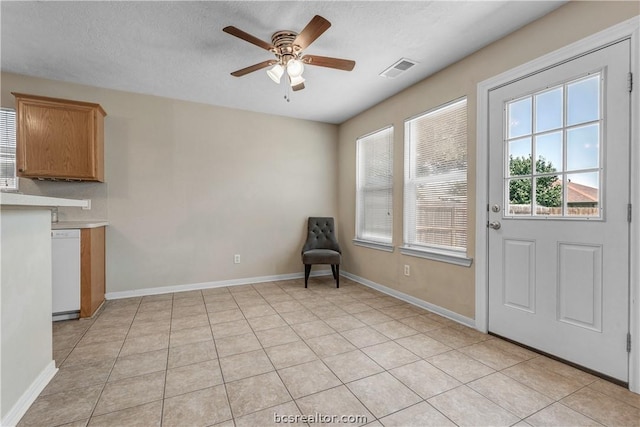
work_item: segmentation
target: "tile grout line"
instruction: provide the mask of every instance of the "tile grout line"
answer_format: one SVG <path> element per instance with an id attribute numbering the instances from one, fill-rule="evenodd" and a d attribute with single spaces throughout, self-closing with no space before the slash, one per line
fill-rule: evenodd
<path id="1" fill-rule="evenodd" d="M 258 342 L 262 351 L 266 355 L 273 370 L 268 372 L 275 372 L 279 379 L 286 389 L 290 399 L 296 406 L 299 412 L 302 413 L 298 400 L 343 386 L 356 400 L 361 405 L 368 410 L 367 406 L 354 394 L 348 386 L 348 384 L 383 373 L 387 373 L 410 391 L 416 394 L 421 400 L 405 408 L 377 417 L 371 412 L 374 419 L 367 422 L 374 422 L 425 402 L 447 419 L 451 420 L 449 417 L 429 403 L 428 399 L 424 399 L 408 385 L 398 378 L 393 375 L 392 370 L 401 367 L 409 365 L 418 361 L 424 361 L 442 373 L 460 382 L 459 386 L 453 388 L 439 393 L 429 397 L 430 399 L 443 394 L 460 387 L 466 387 L 509 413 L 514 415 L 521 422 L 538 413 L 547 409 L 557 403 L 586 417 L 591 420 L 598 421 L 593 418 L 561 402 L 562 400 L 572 396 L 586 389 L 594 391 L 615 401 L 624 403 L 631 408 L 635 406 L 608 393 L 602 392 L 592 387 L 590 387 L 598 381 L 597 377 L 584 385 L 580 380 L 580 387 L 567 395 L 559 398 L 552 397 L 541 391 L 537 390 L 522 382 L 518 379 L 506 374 L 504 371 L 513 367 L 525 364 L 543 356 L 538 355 L 527 358 L 519 353 L 510 351 L 510 348 L 503 348 L 503 346 L 491 345 L 490 347 L 497 352 L 525 359 L 518 362 L 500 369 L 494 369 L 472 355 L 465 353 L 459 350 L 477 345 L 484 344 L 495 339 L 491 338 L 482 340 L 458 347 L 447 344 L 446 341 L 442 341 L 427 334 L 430 330 L 422 332 L 401 321 L 410 318 L 425 315 L 418 313 L 414 315 L 398 318 L 390 316 L 383 311 L 386 309 L 392 309 L 396 306 L 402 305 L 402 303 L 394 304 L 376 308 L 370 306 L 370 310 L 374 310 L 385 316 L 388 316 L 391 320 L 381 322 L 373 324 L 366 324 L 359 328 L 347 329 L 339 331 L 327 322 L 334 318 L 350 316 L 359 320 L 354 314 L 360 313 L 351 313 L 343 309 L 343 305 L 348 305 L 346 298 L 353 298 L 347 294 L 344 299 L 327 297 L 330 293 L 323 288 L 313 294 L 313 299 L 320 299 L 325 303 L 318 305 L 312 304 L 312 308 L 307 307 L 301 300 L 311 305 L 311 298 L 302 298 L 298 299 L 301 293 L 295 292 L 296 297 L 286 291 L 296 290 L 295 286 L 283 286 L 277 284 L 278 288 L 282 291 L 295 302 L 300 305 L 300 310 L 295 310 L 281 313 L 272 306 L 278 303 L 278 292 L 271 293 L 271 288 L 264 293 L 259 292 L 255 284 L 252 284 L 248 290 L 256 293 L 255 300 L 249 295 L 243 298 L 244 291 L 234 293 L 230 292 L 224 293 L 230 295 L 242 315 L 242 319 L 248 324 L 253 336 Z M 344 332 L 367 327 L 381 334 L 387 339 L 386 343 L 394 343 L 404 349 L 418 358 L 418 360 L 402 364 L 389 369 L 382 367 L 382 372 L 375 373 L 346 383 L 328 366 L 324 359 L 319 356 L 313 348 L 310 348 L 307 342 L 293 326 L 302 324 L 320 320 L 320 324 L 327 327 L 334 332 L 327 334 L 309 337 L 308 339 L 319 338 L 330 335 L 335 334 L 353 345 L 354 349 L 349 351 L 359 351 L 375 364 L 379 366 L 363 349 L 374 346 L 379 344 L 373 344 L 369 346 L 363 347 L 356 346 L 343 335 Z M 321 362 L 339 381 L 339 385 L 322 390 L 294 399 L 274 363 L 266 350 L 275 346 L 266 347 L 263 343 L 257 336 L 257 332 L 249 321 L 245 313 L 246 309 L 252 307 L 254 302 L 257 302 L 260 306 L 264 300 L 265 305 L 274 310 L 276 315 L 285 322 L 288 327 L 298 339 L 294 342 L 302 342 L 305 346 L 309 348 L 316 358 L 316 360 Z M 470 386 L 469 384 L 495 374 L 499 373 L 516 382 L 526 389 L 537 393 L 550 399 L 550 403 L 523 418 L 504 407 L 481 392 Z M 481 365 L 486 366 L 494 371 L 463 383 L 439 367 L 435 365 L 398 341 L 405 338 L 420 336 L 421 335 L 428 337 L 438 342 L 451 348 L 450 350 L 435 354 L 428 357 L 432 357 L 456 351 Z M 210 336 L 211 336 L 218 361 L 218 365 L 225 390 L 226 400 L 231 413 L 231 422 L 235 423 L 237 419 L 246 416 L 268 409 L 273 408 L 284 403 L 250 412 L 239 417 L 234 416 L 226 386 L 227 382 L 226 383 L 220 362 L 220 355 L 218 351 L 218 345 L 211 322 L 211 315 L 214 311 L 210 312 L 207 308 L 206 299 L 204 295 L 204 291 L 200 290 L 199 297 L 203 302 L 208 323 Z M 115 360 L 111 365 L 106 381 L 102 384 L 102 388 L 99 394 L 87 421 L 90 422 L 94 417 L 95 411 L 114 371 L 115 367 L 123 351 L 126 342 L 136 317 L 140 312 L 144 299 L 140 298 L 137 302 L 135 313 L 129 324 L 124 340 L 118 351 Z M 393 322 L 398 322 L 416 331 L 416 333 L 411 335 L 403 336 L 393 339 L 378 330 L 373 326 Z M 167 360 L 165 361 L 163 393 L 161 407 L 160 418 L 161 426 L 164 421 L 164 406 L 166 394 L 169 352 L 171 347 L 171 334 L 173 331 L 173 317 L 176 299 L 176 295 L 174 292 L 171 297 L 171 311 L 169 325 L 169 343 L 167 347 Z M 316 320 L 308 320 L 297 323 L 290 323 L 284 319 L 283 314 L 299 311 L 305 311 L 314 316 Z M 79 338 L 61 363 L 63 365 L 84 337 L 96 326 L 103 326 L 102 323 L 96 325 L 96 321 L 100 319 L 99 315 L 87 328 L 82 331 Z M 332 317 L 326 317 L 326 314 L 331 312 L 336 307 L 347 314 L 329 315 Z M 560 377 L 571 380 L 574 378 L 563 371 L 562 373 L 552 371 Z M 442 326 L 433 330 L 451 329 L 458 330 L 450 325 L 442 324 Z M 301 365 L 308 362 L 301 362 L 293 365 L 284 367 L 279 370 L 282 370 Z M 532 368 L 544 371 L 544 367 L 533 363 Z M 250 352 L 250 350 L 230 354 L 229 357 Z M 259 376 L 265 373 L 238 379 L 233 381 L 240 381 L 244 379 Z M 342 352 L 327 357 L 334 357 L 348 352 Z M 253 317 L 251 319 L 258 319 L 269 315 Z M 276 346 L 294 344 L 290 342 L 288 343 L 279 344 Z M 104 415 L 122 410 L 122 409 L 105 413 Z M 384 296 L 373 296 L 372 298 L 384 298 Z M 458 332 L 465 334 L 466 330 L 462 329 Z M 141 406 L 152 402 L 147 402 L 133 407 Z M 432 314 L 428 310 L 422 309 L 425 313 Z M 474 339 L 472 334 L 468 334 L 469 339 Z M 313 310 L 320 312 L 320 318 Z M 215 312 L 222 312 L 227 310 L 217 310 L 216 308 Z M 438 324 L 437 320 L 429 318 Z M 264 329 L 266 330 L 273 329 L 278 327 Z M 242 306 L 237 302 L 241 300 Z M 271 299 L 268 301 L 265 295 Z M 186 366 L 198 363 L 194 362 Z M 239 336 L 237 335 L 231 335 L 230 337 Z"/>
<path id="2" fill-rule="evenodd" d="M 592 389 L 590 386 L 598 380 L 596 380 L 582 386 L 578 389 L 566 396 L 557 401 L 564 406 L 580 414 L 601 424 L 607 426 L 605 422 L 594 418 L 584 413 L 578 409 L 570 406 L 562 402 L 561 401 L 582 391 L 586 389 L 589 389 L 594 392 L 610 398 L 625 405 L 635 408 L 633 405 L 630 405 L 625 402 L 621 400 L 608 395 L 597 390 Z"/>
<path id="3" fill-rule="evenodd" d="M 296 401 L 291 394 L 290 390 L 286 386 L 286 385 L 275 366 L 273 362 L 266 351 L 266 349 L 263 344 L 257 336 L 256 332 L 246 317 L 244 311 L 240 308 L 242 314 L 253 333 L 253 334 L 260 345 L 262 350 L 265 354 L 271 365 L 275 372 L 292 401 L 296 406 L 301 414 L 302 412 Z M 242 415 L 241 417 L 247 416 L 252 414 L 284 404 L 285 403 L 281 403 L 270 407 L 261 409 Z M 240 381 L 246 378 L 242 378 L 234 381 Z M 268 303 L 269 307 L 273 308 L 270 303 Z M 287 326 L 293 330 L 289 324 Z M 262 374 L 252 376 L 254 377 L 260 375 L 264 375 Z M 294 330 L 294 333 L 298 334 Z M 234 418 L 234 424 L 235 422 L 235 416 Z M 275 329 L 274 327 L 270 329 Z M 247 377 L 248 379 L 252 377 Z M 235 301 L 235 296 L 234 299 Z M 286 344 L 288 343 L 283 343 Z M 284 402 L 287 403 L 289 402 Z"/>
<path id="4" fill-rule="evenodd" d="M 271 364 L 274 369 L 275 370 L 270 372 L 275 372 L 284 386 L 288 393 L 291 398 L 291 400 L 296 406 L 300 412 L 301 414 L 302 412 L 296 400 L 297 399 L 294 399 L 289 390 L 286 386 L 280 375 L 280 374 L 273 364 L 273 363 L 266 352 L 266 347 L 264 347 L 263 343 L 256 337 L 256 338 L 261 346 L 262 349 L 265 353 Z M 251 325 L 246 316 L 242 310 L 242 308 L 240 308 L 241 313 L 242 311 L 243 316 L 249 325 L 249 326 L 253 332 L 253 335 L 256 336 L 256 331 L 254 329 Z M 293 329 L 291 325 L 287 325 L 298 337 L 301 341 L 306 343 L 304 339 L 301 338 L 297 332 Z M 252 414 L 270 408 L 264 408 L 242 415 L 243 416 L 251 415 Z M 316 356 L 320 362 L 324 364 L 326 366 L 322 360 L 313 349 L 310 349 Z M 246 377 L 249 378 L 254 377 L 263 374 L 258 374 L 248 377 Z M 267 301 L 267 305 L 269 305 L 273 310 L 273 307 L 270 302 L 269 304 Z M 243 378 L 236 380 L 233 381 L 238 381 L 242 380 L 247 378 Z M 251 351 L 248 351 L 243 353 L 237 353 L 239 354 L 243 354 Z M 337 379 L 341 381 L 342 385 L 344 385 L 344 384 L 339 378 Z M 301 364 L 296 364 L 298 365 L 291 365 L 294 366 L 298 366 Z M 273 327 L 275 328 L 268 328 L 270 329 L 274 329 L 278 327 Z M 274 405 L 276 406 L 269 407 L 272 408 L 279 405 Z M 285 343 L 281 345 L 285 345 L 289 343 Z M 238 304 L 237 300 L 236 299 L 236 304 Z M 326 367 L 330 370 L 328 366 Z M 259 317 L 263 317 L 265 316 L 261 316 Z M 264 299 L 264 297 L 261 298 Z M 302 364 L 306 362 L 301 363 Z M 235 301 L 235 296 L 234 299 Z M 316 393 L 311 393 L 314 394 Z"/>
<path id="5" fill-rule="evenodd" d="M 171 347 L 171 336 L 173 320 L 173 311 L 175 298 L 175 294 L 172 294 L 171 300 L 171 304 L 169 320 L 169 327 L 167 349 L 167 358 L 165 363 L 164 380 L 162 395 L 160 413 L 160 427 L 162 427 L 164 420 L 164 409 L 166 393 L 166 389 L 168 373 L 169 368 L 168 365 L 169 355 Z"/>
<path id="6" fill-rule="evenodd" d="M 305 396 L 300 397 L 300 399 L 317 394 L 340 387 L 344 387 L 350 395 L 354 397 L 374 418 L 374 420 L 367 420 L 367 425 L 371 422 L 379 421 L 378 417 L 376 417 L 370 409 L 363 403 L 359 397 L 354 394 L 348 386 L 324 361 L 313 349 L 314 348 L 309 347 L 316 356 L 321 363 L 340 381 L 341 385 L 318 391 Z M 361 350 L 343 336 L 340 332 L 336 330 L 326 323 L 326 319 L 319 318 L 322 322 L 335 331 L 335 333 L 355 347 L 356 350 Z M 295 398 L 294 401 L 300 412 L 302 415 L 302 411 Z M 338 353 L 327 357 L 337 356 L 338 355 L 348 353 L 349 352 Z M 305 345 L 307 341 L 301 338 Z M 365 356 L 369 357 L 364 351 Z M 377 375 L 378 374 L 373 374 L 369 376 Z M 373 362 L 379 366 L 374 360 Z"/>
<path id="7" fill-rule="evenodd" d="M 329 318 L 320 318 L 319 321 L 320 321 L 331 329 L 335 331 L 336 332 L 332 332 L 335 333 L 339 335 L 344 338 L 344 337 L 341 332 L 345 332 L 343 331 L 338 331 L 334 329 L 329 325 L 328 325 L 326 321 Z M 335 372 L 332 371 L 330 367 L 328 367 L 322 358 L 314 351 L 314 353 L 320 362 L 325 366 L 335 375 Z M 243 316 L 251 328 L 253 332 L 254 337 L 256 333 L 256 331 L 255 330 L 248 321 L 248 319 L 244 313 L 241 308 L 240 309 L 243 314 Z M 289 326 L 298 336 L 302 342 L 306 342 L 295 330 L 290 324 Z M 347 389 L 353 396 L 353 394 L 349 388 L 348 387 L 348 385 L 338 378 L 338 380 L 340 380 L 341 385 L 344 385 Z M 288 389 L 287 390 L 292 400 L 298 407 L 298 410 L 300 410 L 300 408 L 297 403 L 296 399 L 293 399 Z M 396 341 L 387 336 L 384 337 L 387 338 L 388 342 L 394 342 Z M 257 341 L 260 343 L 262 349 L 266 351 L 266 349 L 260 340 Z M 354 395 L 355 398 L 366 408 L 366 405 L 363 404 L 358 397 Z M 275 371 L 277 373 L 281 380 L 282 382 L 282 379 L 277 369 L 275 369 L 275 366 L 273 366 Z M 386 315 L 386 314 L 381 312 L 381 310 L 371 307 L 373 310 L 377 310 L 379 312 L 384 315 Z M 410 335 L 412 336 L 420 334 L 422 334 L 418 331 L 415 332 L 417 333 Z M 327 390 L 323 390 L 315 393 L 311 393 L 310 395 L 316 394 Z M 372 325 L 368 325 L 366 324 L 362 327 L 373 327 Z M 388 372 L 391 376 L 392 374 L 389 372 L 390 371 L 383 368 L 384 370 L 384 372 Z M 272 308 L 274 307 L 267 301 L 267 305 L 268 305 Z M 360 350 L 362 348 L 356 347 L 355 348 L 356 350 Z M 420 360 L 424 360 L 418 355 L 415 356 L 420 358 Z M 235 300 L 237 304 L 239 302 L 237 301 L 234 296 L 234 300 Z M 407 351 L 409 351 L 414 354 L 416 354 L 410 351 L 412 350 L 407 349 Z M 425 398 L 420 400 L 426 402 Z M 252 412 L 252 413 L 259 412 L 260 410 Z M 393 319 L 392 317 L 393 320 L 391 321 L 397 321 L 397 319 Z M 371 358 L 366 354 L 365 352 L 366 357 Z M 301 364 L 296 364 L 298 365 L 291 365 L 293 366 L 297 366 Z M 238 354 L 242 354 L 247 352 L 243 352 L 242 353 L 238 353 Z M 377 375 L 378 374 L 373 374 L 369 376 Z M 330 303 L 334 305 L 336 304 L 334 304 L 327 300 Z M 258 318 L 261 317 L 265 317 L 263 316 L 259 316 Z M 347 314 L 352 316 L 351 314 L 347 313 Z M 446 327 L 446 325 L 443 325 L 443 327 Z M 250 413 L 246 414 L 244 415 L 249 415 Z M 359 378 L 358 380 L 362 379 L 363 378 Z M 382 322 L 380 323 L 384 323 L 386 322 Z M 274 328 L 270 328 L 268 329 L 272 329 Z M 400 344 L 398 343 L 398 345 L 402 345 Z M 376 330 L 375 328 L 372 329 Z M 273 365 L 273 362 L 271 362 L 272 364 Z M 409 389 L 411 390 L 410 386 Z M 263 299 L 265 298 L 263 297 L 262 297 Z M 328 390 L 332 388 L 327 389 Z M 338 317 L 340 316 L 335 316 Z M 338 353 L 341 354 L 343 353 Z M 409 362 L 412 363 L 414 362 Z M 367 377 L 362 377 L 365 378 Z M 302 396 L 305 397 L 307 396 Z M 377 417 L 376 420 L 378 419 Z"/>
<path id="8" fill-rule="evenodd" d="M 278 370 L 269 356 L 263 344 L 257 336 L 256 332 L 250 324 L 249 325 L 253 331 L 255 336 L 262 348 L 264 353 L 267 357 L 280 381 L 294 404 L 300 413 L 302 415 L 302 411 L 296 400 L 292 396 L 291 392 L 284 381 Z M 264 410 L 277 407 L 284 404 L 289 402 L 285 402 L 266 408 L 262 409 L 243 415 L 244 416 Z M 292 325 L 287 325 L 300 340 L 303 340 L 299 335 L 291 326 Z M 268 303 L 271 308 L 278 313 L 273 307 L 270 302 Z M 280 345 L 293 344 L 291 343 L 285 343 Z M 281 318 L 280 314 L 277 315 Z"/>
<path id="9" fill-rule="evenodd" d="M 231 421 L 235 424 L 235 419 L 231 405 L 229 394 L 227 388 L 227 382 L 225 381 L 224 374 L 220 360 L 220 355 L 218 351 L 215 335 L 212 328 L 211 321 L 209 310 L 208 310 L 206 305 L 206 301 L 203 293 L 203 299 L 205 306 L 205 311 L 207 315 L 207 318 L 210 332 L 214 347 L 214 351 L 216 352 L 216 356 L 218 363 L 218 368 L 220 371 L 221 378 L 225 393 L 226 400 L 229 410 L 231 417 Z M 231 294 L 231 292 L 228 293 Z M 235 303 L 235 297 L 234 300 Z"/>
<path id="10" fill-rule="evenodd" d="M 112 374 L 118 359 L 130 330 L 134 319 L 138 312 L 142 301 L 142 297 L 140 297 L 137 306 L 136 311 L 133 316 L 128 328 L 121 346 L 108 374 L 105 382 L 103 385 L 99 395 L 87 420 L 87 426 L 91 421 L 94 416 L 95 411 L 98 405 L 106 387 Z M 105 313 L 104 308 L 98 317 L 91 326 L 92 327 L 98 319 Z M 105 413 L 101 415 L 105 415 L 110 412 Z"/>
<path id="11" fill-rule="evenodd" d="M 278 370 L 274 368 L 276 373 L 285 387 L 297 409 L 303 416 L 304 414 L 297 400 L 310 396 L 340 387 L 345 387 L 348 392 L 366 409 L 369 409 L 360 400 L 357 396 L 355 396 L 347 386 L 322 359 L 313 348 L 309 347 L 305 339 L 301 337 L 297 331 L 290 325 L 288 325 L 289 327 L 298 337 L 314 354 L 319 362 L 323 364 L 338 380 L 341 384 L 327 389 L 318 391 L 298 398 L 298 399 L 293 398 L 290 391 L 283 380 Z M 325 319 L 319 318 L 317 319 L 334 331 L 333 333 L 340 335 L 344 339 L 341 334 L 326 323 Z M 289 366 L 281 369 L 286 369 L 295 366 L 299 366 L 305 363 L 312 363 L 310 362 L 303 362 L 298 364 Z M 305 308 L 317 316 L 312 310 L 305 306 Z M 371 422 L 377 421 L 377 419 L 374 414 L 374 418 Z M 266 354 L 266 350 L 263 345 L 263 349 Z M 311 322 L 302 322 L 306 324 Z M 273 408 L 279 405 L 276 405 L 270 408 Z M 370 423 L 368 419 L 366 423 Z M 316 336 L 311 338 L 317 338 Z M 258 342 L 262 345 L 262 342 Z M 345 354 L 343 353 L 337 353 L 340 354 Z M 326 336 L 332 334 L 327 334 Z M 259 412 L 260 410 L 254 412 Z M 272 308 L 271 304 L 269 304 Z M 373 415 L 373 413 L 369 412 Z"/>

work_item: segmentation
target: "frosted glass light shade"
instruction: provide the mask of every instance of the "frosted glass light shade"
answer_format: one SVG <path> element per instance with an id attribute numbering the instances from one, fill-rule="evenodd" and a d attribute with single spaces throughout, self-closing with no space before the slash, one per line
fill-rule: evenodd
<path id="1" fill-rule="evenodd" d="M 280 80 L 284 72 L 284 68 L 279 64 L 277 64 L 272 68 L 268 70 L 267 71 L 267 75 L 276 83 L 280 83 Z"/>
<path id="2" fill-rule="evenodd" d="M 291 86 L 296 86 L 305 82 L 305 80 L 302 76 L 298 76 L 294 77 L 290 76 Z"/>
<path id="3" fill-rule="evenodd" d="M 301 76 L 304 70 L 304 67 L 302 62 L 298 60 L 293 59 L 288 62 L 287 67 L 287 72 L 292 79 Z"/>

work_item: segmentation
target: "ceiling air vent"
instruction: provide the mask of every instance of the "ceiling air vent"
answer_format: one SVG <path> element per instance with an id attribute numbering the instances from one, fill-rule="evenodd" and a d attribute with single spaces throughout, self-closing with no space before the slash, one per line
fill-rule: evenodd
<path id="1" fill-rule="evenodd" d="M 388 78 L 394 78 L 398 76 L 417 64 L 416 62 L 405 58 L 402 58 L 394 64 L 382 72 L 380 76 Z"/>

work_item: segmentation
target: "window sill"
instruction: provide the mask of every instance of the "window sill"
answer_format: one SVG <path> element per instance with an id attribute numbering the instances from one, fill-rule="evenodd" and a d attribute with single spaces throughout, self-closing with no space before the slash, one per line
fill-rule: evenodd
<path id="1" fill-rule="evenodd" d="M 352 241 L 354 245 L 383 251 L 388 252 L 394 252 L 394 246 L 390 244 L 375 242 L 357 239 L 354 238 Z"/>
<path id="2" fill-rule="evenodd" d="M 419 249 L 412 247 L 402 246 L 400 249 L 401 254 L 423 258 L 452 264 L 466 267 L 470 267 L 473 261 L 473 259 L 459 253 L 435 250 L 436 249 Z"/>

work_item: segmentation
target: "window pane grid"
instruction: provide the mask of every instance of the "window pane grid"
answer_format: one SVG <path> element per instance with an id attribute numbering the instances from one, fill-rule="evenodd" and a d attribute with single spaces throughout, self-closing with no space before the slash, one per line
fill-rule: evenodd
<path id="1" fill-rule="evenodd" d="M 356 226 L 356 239 L 390 244 L 392 240 L 392 186 L 393 182 L 392 163 L 393 127 L 388 127 L 360 138 L 356 141 L 357 151 Z"/>
<path id="2" fill-rule="evenodd" d="M 467 120 L 466 98 L 441 107 L 433 111 L 405 121 L 405 157 L 404 232 L 405 246 L 441 250 L 449 252 L 466 253 L 467 239 Z"/>
<path id="3" fill-rule="evenodd" d="M 602 168 L 601 160 L 603 119 L 601 115 L 602 73 L 596 73 L 507 102 L 505 112 L 507 116 L 505 134 L 506 157 L 504 178 L 505 182 L 506 215 L 515 216 L 602 217 L 602 210 L 600 185 Z"/>

